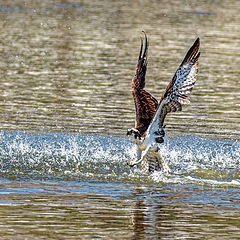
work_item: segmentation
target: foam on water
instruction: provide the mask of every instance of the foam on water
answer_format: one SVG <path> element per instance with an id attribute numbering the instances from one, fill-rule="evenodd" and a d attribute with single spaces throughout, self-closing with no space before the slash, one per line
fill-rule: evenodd
<path id="1" fill-rule="evenodd" d="M 84 179 L 90 179 L 93 181 L 134 182 L 139 181 L 165 183 L 209 185 L 216 186 L 225 186 L 240 187 L 240 181 L 239 175 L 240 171 L 240 142 L 236 141 L 210 140 L 192 136 L 186 136 L 174 138 L 166 138 L 165 143 L 160 146 L 163 157 L 168 161 L 170 167 L 174 173 L 168 174 L 157 172 L 150 175 L 143 175 L 138 168 L 129 168 L 126 164 L 128 160 L 132 160 L 136 157 L 134 144 L 128 139 L 94 135 L 88 136 L 84 136 L 76 134 L 56 133 L 34 133 L 12 132 L 0 132 L 0 169 L 2 177 L 8 179 L 61 179 L 65 180 Z"/>
<path id="2" fill-rule="evenodd" d="M 163 155 L 169 162 L 170 167 L 173 169 L 174 174 L 169 175 L 155 172 L 151 177 L 156 181 L 172 183 L 179 183 L 184 184 L 189 183 L 205 185 L 224 186 L 240 186 L 239 176 L 240 170 L 240 143 L 237 141 L 209 140 L 191 136 L 186 136 L 173 139 L 168 139 L 164 145 L 161 145 L 161 151 Z"/>

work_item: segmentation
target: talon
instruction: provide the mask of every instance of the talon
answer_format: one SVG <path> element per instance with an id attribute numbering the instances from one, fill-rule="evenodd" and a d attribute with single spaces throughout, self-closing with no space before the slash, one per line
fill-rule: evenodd
<path id="1" fill-rule="evenodd" d="M 132 167 L 136 165 L 136 162 L 132 161 L 128 161 L 127 164 L 128 166 Z"/>
<path id="2" fill-rule="evenodd" d="M 140 163 L 140 161 L 141 163 L 143 159 L 141 159 L 137 161 L 128 161 L 127 164 L 128 165 L 131 167 L 132 167 Z"/>

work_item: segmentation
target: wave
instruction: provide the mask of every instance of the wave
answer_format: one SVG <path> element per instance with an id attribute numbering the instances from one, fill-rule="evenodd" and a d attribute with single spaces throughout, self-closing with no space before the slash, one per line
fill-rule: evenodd
<path id="1" fill-rule="evenodd" d="M 240 141 L 229 141 L 204 139 L 194 136 L 186 136 L 171 138 L 167 138 L 164 144 L 160 145 L 160 151 L 174 173 L 166 174 L 160 172 L 156 172 L 150 175 L 142 174 L 137 167 L 131 168 L 126 165 L 127 161 L 135 159 L 135 146 L 129 139 L 95 135 L 82 136 L 78 134 L 62 133 L 38 133 L 10 132 L 2 131 L 0 134 L 0 170 L 3 178 L 12 179 L 48 179 L 75 180 L 79 181 L 83 179 L 91 181 L 138 182 L 185 184 L 196 184 L 218 186 L 231 186 L 236 187 L 240 186 Z"/>

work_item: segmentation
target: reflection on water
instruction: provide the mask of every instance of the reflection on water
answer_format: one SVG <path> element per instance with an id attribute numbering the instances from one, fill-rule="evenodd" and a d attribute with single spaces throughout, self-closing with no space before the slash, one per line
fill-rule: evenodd
<path id="1" fill-rule="evenodd" d="M 90 183 L 87 186 L 80 182 L 76 185 L 63 183 L 62 190 L 60 184 L 40 183 L 43 193 L 19 194 L 2 194 L 1 197 L 6 201 L 15 201 L 12 204 L 0 205 L 1 227 L 1 235 L 15 240 L 16 231 L 26 239 L 32 238 L 39 239 L 40 237 L 50 239 L 93 239 L 97 238 L 104 239 L 144 239 L 151 238 L 156 239 L 160 237 L 163 239 L 202 239 L 223 239 L 231 236 L 231 239 L 239 239 L 239 190 L 229 189 L 221 189 L 202 188 L 201 192 L 189 184 L 188 188 L 180 186 L 176 187 L 171 185 L 165 186 L 148 185 L 144 187 L 129 188 L 129 185 L 116 185 L 112 188 L 102 184 Z M 104 188 L 108 193 L 97 194 L 90 191 L 93 189 Z M 87 195 L 81 191 L 85 188 L 89 188 Z M 31 184 L 31 187 L 39 188 L 38 184 Z M 28 187 L 23 184 L 21 188 Z M 9 186 L 11 189 L 15 186 Z"/>
<path id="2" fill-rule="evenodd" d="M 37 237 L 76 239 L 80 236 L 85 239 L 101 238 L 113 239 L 112 236 L 137 239 L 155 238 L 160 235 L 164 238 L 177 239 L 197 236 L 205 238 L 220 234 L 226 236 L 239 237 L 239 192 L 240 184 L 239 173 L 240 146 L 238 141 L 209 140 L 188 136 L 170 139 L 166 138 L 165 142 L 161 147 L 162 155 L 166 158 L 173 173 L 166 175 L 157 171 L 151 175 L 144 175 L 136 168 L 131 169 L 126 164 L 129 159 L 135 159 L 134 146 L 129 140 L 114 137 L 92 136 L 82 136 L 77 134 L 49 133 L 31 133 L 0 132 L 0 161 L 1 171 L 0 196 L 0 223 L 2 235 L 12 237 L 16 232 L 23 233 L 26 238 Z"/>
<path id="3" fill-rule="evenodd" d="M 139 239 L 239 239 L 239 184 L 239 144 L 240 122 L 239 118 L 240 96 L 239 63 L 240 44 L 239 39 L 240 6 L 238 0 L 208 1 L 204 0 L 182 1 L 106 1 L 63 1 L 57 0 L 15 1 L 5 0 L 0 3 L 0 127 L 0 235 L 1 239 Z M 134 105 L 130 91 L 131 79 L 134 74 L 142 30 L 146 31 L 150 39 L 149 62 L 146 87 L 155 97 L 159 98 L 188 49 L 199 35 L 201 42 L 201 54 L 198 81 L 192 93 L 192 104 L 184 108 L 183 112 L 173 114 L 167 117 L 166 141 L 160 148 L 174 172 L 168 175 L 158 173 L 143 175 L 136 169 L 131 169 L 125 164 L 127 160 L 135 158 L 133 144 L 124 137 L 128 128 L 134 125 Z M 112 137 L 106 137 L 89 134 L 99 134 Z"/>

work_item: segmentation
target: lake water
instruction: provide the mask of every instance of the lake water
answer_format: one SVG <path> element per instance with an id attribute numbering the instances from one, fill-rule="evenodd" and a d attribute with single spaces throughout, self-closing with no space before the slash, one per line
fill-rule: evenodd
<path id="1" fill-rule="evenodd" d="M 0 1 L 0 76 L 0 239 L 240 239 L 240 67 L 240 5 L 238 1 L 196 1 L 57 1 L 16 1 Z M 166 140 L 160 147 L 163 155 L 173 172 L 169 175 L 158 172 L 146 176 L 137 168 L 129 168 L 126 161 L 135 159 L 135 146 L 126 136 L 126 130 L 134 126 L 135 116 L 134 105 L 131 94 L 131 80 L 135 71 L 142 29 L 148 34 L 150 43 L 146 89 L 159 99 L 190 46 L 200 36 L 201 50 L 198 80 L 191 95 L 192 103 L 181 112 L 167 115 Z"/>

